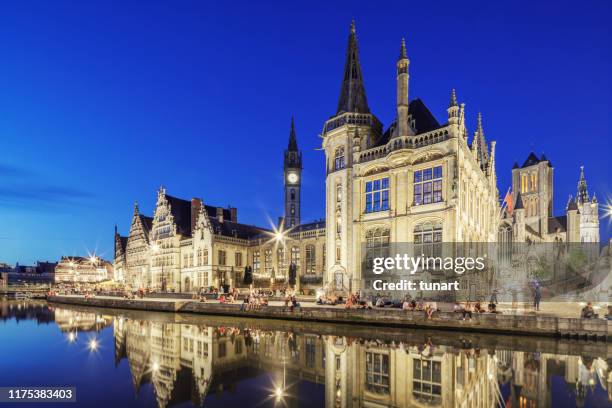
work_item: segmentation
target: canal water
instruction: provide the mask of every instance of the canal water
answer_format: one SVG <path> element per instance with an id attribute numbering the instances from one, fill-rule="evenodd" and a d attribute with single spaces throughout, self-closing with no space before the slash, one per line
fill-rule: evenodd
<path id="1" fill-rule="evenodd" d="M 0 386 L 75 386 L 77 403 L 9 404 L 5 406 L 128 407 L 384 407 L 609 407 L 612 395 L 612 372 L 606 344 L 522 337 L 297 323 L 293 322 L 152 313 L 55 305 L 42 302 L 19 302 L 2 300 L 0 304 Z"/>

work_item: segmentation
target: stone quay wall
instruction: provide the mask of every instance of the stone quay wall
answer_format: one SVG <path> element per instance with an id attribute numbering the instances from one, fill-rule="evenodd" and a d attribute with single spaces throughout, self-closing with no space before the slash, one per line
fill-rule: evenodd
<path id="1" fill-rule="evenodd" d="M 532 315 L 476 314 L 470 319 L 461 320 L 458 313 L 436 311 L 431 319 L 427 319 L 424 313 L 416 311 L 412 312 L 399 309 L 349 309 L 329 307 L 304 307 L 291 310 L 282 306 L 269 306 L 256 310 L 240 311 L 241 304 L 202 303 L 197 301 L 183 300 L 159 300 L 139 299 L 131 300 L 119 298 L 86 298 L 78 296 L 50 296 L 48 300 L 53 302 L 100 307 L 149 311 L 191 313 L 195 314 L 302 321 L 410 328 L 422 328 L 440 330 L 542 336 L 585 340 L 612 341 L 610 333 L 612 322 L 602 319 L 587 319 Z"/>

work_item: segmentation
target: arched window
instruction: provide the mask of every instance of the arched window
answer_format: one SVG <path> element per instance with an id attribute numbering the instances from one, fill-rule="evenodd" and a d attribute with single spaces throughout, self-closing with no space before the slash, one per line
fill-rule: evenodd
<path id="1" fill-rule="evenodd" d="M 292 188 L 290 191 L 290 198 L 291 200 L 295 200 L 295 189 Z"/>
<path id="2" fill-rule="evenodd" d="M 415 250 L 415 256 L 418 256 L 422 254 L 426 256 L 433 257 L 441 256 L 442 244 L 442 222 L 424 222 L 426 223 L 419 224 L 414 227 L 414 232 L 413 234 Z"/>
<path id="3" fill-rule="evenodd" d="M 505 223 L 500 225 L 498 232 L 498 261 L 508 264 L 511 260 L 512 252 L 512 246 L 513 236 L 512 227 Z"/>
<path id="4" fill-rule="evenodd" d="M 285 249 L 284 247 L 279 247 L 277 251 L 277 265 L 278 269 L 277 276 L 282 277 L 286 276 L 286 268 Z"/>
<path id="5" fill-rule="evenodd" d="M 336 202 L 339 203 L 342 201 L 342 186 L 340 182 L 339 182 L 336 187 Z"/>
<path id="6" fill-rule="evenodd" d="M 300 251 L 299 247 L 295 246 L 291 248 L 291 263 L 295 265 L 296 267 L 296 272 L 299 271 L 300 267 Z"/>
<path id="7" fill-rule="evenodd" d="M 339 146 L 341 147 L 336 148 L 335 153 L 334 166 L 334 170 L 344 169 L 345 165 L 345 151 L 343 146 Z"/>
<path id="8" fill-rule="evenodd" d="M 264 253 L 265 272 L 267 276 L 268 275 L 271 276 L 272 272 L 273 265 L 272 264 L 272 252 L 270 249 L 266 249 Z"/>
<path id="9" fill-rule="evenodd" d="M 315 246 L 313 245 L 307 245 L 305 249 L 305 266 L 306 270 L 305 271 L 306 274 L 313 274 L 315 273 L 316 263 L 316 253 Z"/>

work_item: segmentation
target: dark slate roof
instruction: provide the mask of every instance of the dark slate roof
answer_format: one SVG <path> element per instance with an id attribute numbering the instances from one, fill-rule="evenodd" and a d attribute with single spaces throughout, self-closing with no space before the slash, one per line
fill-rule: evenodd
<path id="1" fill-rule="evenodd" d="M 523 168 L 535 165 L 541 162 L 546 161 L 548 162 L 548 166 L 552 168 L 552 163 L 546 158 L 545 154 L 542 154 L 541 158 L 538 158 L 534 152 L 531 152 L 521 167 Z"/>
<path id="2" fill-rule="evenodd" d="M 209 217 L 212 228 L 214 234 L 220 234 L 224 236 L 245 239 L 250 239 L 267 232 L 271 232 L 271 231 L 263 228 L 245 224 L 237 223 L 225 219 L 222 223 L 216 218 L 218 217 Z"/>
<path id="3" fill-rule="evenodd" d="M 351 25 L 346 54 L 346 59 L 340 95 L 337 110 L 337 114 L 345 112 L 366 113 L 370 113 L 364 86 L 362 73 L 359 58 L 359 53 L 355 27 L 354 21 Z"/>
<path id="4" fill-rule="evenodd" d="M 413 100 L 409 104 L 408 112 L 410 116 L 414 119 L 416 128 L 415 130 L 416 134 L 424 133 L 440 128 L 441 126 L 435 118 L 431 112 L 426 106 L 421 99 L 418 98 Z"/>
<path id="5" fill-rule="evenodd" d="M 564 232 L 567 230 L 567 216 L 563 215 L 565 216 L 549 217 L 548 220 L 548 233 L 556 233 L 557 231 Z"/>
<path id="6" fill-rule="evenodd" d="M 574 210 L 578 211 L 578 207 L 576 202 L 573 197 L 570 196 L 570 198 L 567 204 L 566 210 L 569 211 Z"/>
<path id="7" fill-rule="evenodd" d="M 513 169 L 518 169 L 519 167 L 518 163 L 516 162 L 515 162 L 512 168 Z"/>
<path id="8" fill-rule="evenodd" d="M 326 224 L 325 219 L 320 219 L 322 220 L 317 220 L 312 222 L 301 224 L 291 229 L 291 233 L 293 232 L 297 232 L 306 231 L 324 228 L 326 227 Z"/>
<path id="9" fill-rule="evenodd" d="M 417 98 L 409 102 L 409 114 L 415 123 L 415 134 L 425 133 L 443 127 L 435 118 L 431 112 L 426 106 L 421 99 Z M 395 120 L 384 133 L 376 145 L 377 146 L 385 145 L 390 139 L 397 125 Z"/>
<path id="10" fill-rule="evenodd" d="M 521 167 L 523 168 L 538 164 L 540 161 L 538 157 L 536 156 L 534 152 L 531 152 L 528 157 L 525 161 Z"/>
<path id="11" fill-rule="evenodd" d="M 185 200 L 168 195 L 165 196 L 169 203 L 171 208 L 171 212 L 174 218 L 175 223 L 177 228 L 177 232 L 186 237 L 191 236 L 191 201 Z"/>
<path id="12" fill-rule="evenodd" d="M 151 231 L 153 220 L 153 218 L 151 217 L 146 216 L 142 214 L 139 214 L 139 217 L 147 234 Z"/>

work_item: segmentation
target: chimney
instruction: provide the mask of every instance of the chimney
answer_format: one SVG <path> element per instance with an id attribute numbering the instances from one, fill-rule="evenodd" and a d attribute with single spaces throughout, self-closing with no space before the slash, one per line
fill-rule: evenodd
<path id="1" fill-rule="evenodd" d="M 192 198 L 191 203 L 191 230 L 194 231 L 196 223 L 197 223 L 198 219 L 198 215 L 200 211 L 202 204 L 201 200 L 197 198 Z"/>
<path id="2" fill-rule="evenodd" d="M 223 221 L 223 208 L 221 207 L 216 207 L 216 214 L 218 221 L 222 223 Z"/>
<path id="3" fill-rule="evenodd" d="M 230 212 L 230 221 L 237 223 L 238 222 L 237 215 L 237 208 L 233 207 L 231 207 L 229 208 Z"/>

